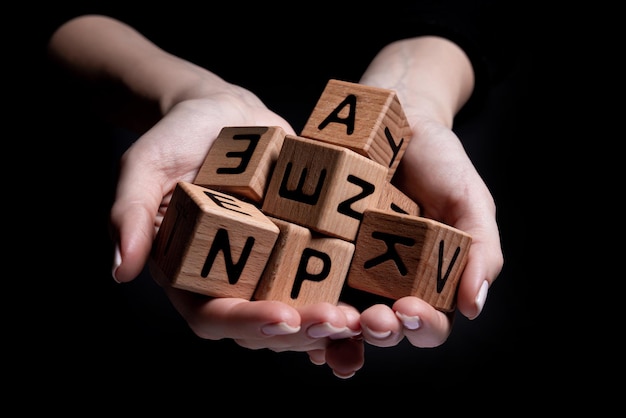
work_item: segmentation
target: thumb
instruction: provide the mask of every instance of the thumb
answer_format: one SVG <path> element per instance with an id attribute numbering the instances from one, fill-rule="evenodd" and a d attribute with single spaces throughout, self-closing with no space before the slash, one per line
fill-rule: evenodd
<path id="1" fill-rule="evenodd" d="M 158 217 L 160 207 L 164 193 L 158 184 L 148 182 L 128 181 L 135 176 L 122 176 L 119 181 L 116 198 L 111 210 L 111 221 L 115 250 L 112 271 L 113 279 L 118 282 L 127 282 L 132 280 L 140 274 L 148 260 L 160 217 Z"/>

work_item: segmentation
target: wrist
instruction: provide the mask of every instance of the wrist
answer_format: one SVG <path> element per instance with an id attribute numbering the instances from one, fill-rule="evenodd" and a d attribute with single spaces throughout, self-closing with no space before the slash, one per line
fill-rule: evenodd
<path id="1" fill-rule="evenodd" d="M 424 36 L 397 41 L 388 45 L 378 53 L 361 78 L 360 83 L 395 90 L 408 118 L 424 118 L 433 119 L 451 128 L 454 116 L 470 98 L 474 88 L 474 77 L 473 68 L 468 57 L 460 47 L 448 39 L 435 36 Z"/>
<path id="2" fill-rule="evenodd" d="M 451 129 L 456 111 L 454 108 L 439 99 L 428 92 L 416 89 L 404 94 L 398 93 L 400 102 L 407 118 L 412 125 L 417 122 L 426 120 L 436 122 Z"/>

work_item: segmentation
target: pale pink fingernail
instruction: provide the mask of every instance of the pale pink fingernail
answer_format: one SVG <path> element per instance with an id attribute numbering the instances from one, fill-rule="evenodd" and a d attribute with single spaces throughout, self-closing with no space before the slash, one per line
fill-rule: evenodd
<path id="1" fill-rule="evenodd" d="M 347 327 L 341 328 L 337 328 L 333 326 L 330 323 L 327 322 L 319 324 L 313 325 L 307 329 L 307 335 L 312 338 L 322 338 L 346 332 Z"/>
<path id="2" fill-rule="evenodd" d="M 471 319 L 474 319 L 479 316 L 482 311 L 483 308 L 488 294 L 489 285 L 488 281 L 485 280 L 482 284 L 477 295 L 475 299 L 475 303 L 478 309 L 478 310 L 477 314 Z"/>
<path id="3" fill-rule="evenodd" d="M 352 372 L 345 374 L 341 374 L 338 372 L 334 370 L 333 369 L 333 374 L 337 377 L 341 379 L 348 379 L 352 377 L 356 374 L 356 372 Z"/>
<path id="4" fill-rule="evenodd" d="M 343 331 L 337 334 L 330 335 L 329 338 L 335 340 L 341 339 L 352 338 L 360 335 L 362 331 L 358 330 L 356 331 L 346 327 L 347 328 Z"/>
<path id="5" fill-rule="evenodd" d="M 376 339 L 382 340 L 387 338 L 392 334 L 392 330 L 382 331 L 374 331 L 368 328 L 367 327 L 367 331 L 370 336 Z"/>
<path id="6" fill-rule="evenodd" d="M 120 283 L 116 276 L 117 270 L 121 264 L 121 253 L 119 248 L 119 244 L 116 244 L 115 246 L 113 263 L 112 270 L 112 275 L 113 279 L 116 283 Z"/>
<path id="7" fill-rule="evenodd" d="M 416 330 L 420 328 L 421 324 L 421 320 L 419 316 L 408 316 L 396 311 L 396 315 L 401 321 L 402 322 L 404 327 L 410 330 Z"/>
<path id="8" fill-rule="evenodd" d="M 284 322 L 278 322 L 280 323 L 269 324 L 262 326 L 261 330 L 264 334 L 269 336 L 286 335 L 297 333 L 300 329 L 300 326 L 293 327 Z"/>
<path id="9" fill-rule="evenodd" d="M 322 357 L 319 359 L 318 359 L 313 356 L 309 355 L 309 358 L 311 362 L 312 363 L 319 366 L 324 365 L 326 362 L 324 357 Z"/>

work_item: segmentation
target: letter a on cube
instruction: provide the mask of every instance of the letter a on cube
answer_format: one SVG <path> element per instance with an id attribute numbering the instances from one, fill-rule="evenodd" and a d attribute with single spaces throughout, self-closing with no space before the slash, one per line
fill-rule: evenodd
<path id="1" fill-rule="evenodd" d="M 214 297 L 233 297 L 251 299 L 279 233 L 279 228 L 255 206 L 229 195 L 186 182 L 178 182 L 167 210 L 154 242 L 152 254 L 152 265 L 175 287 Z"/>
<path id="2" fill-rule="evenodd" d="M 383 165 L 388 169 L 387 181 L 393 176 L 412 136 L 412 131 L 395 91 L 343 81 L 331 79 L 327 84 L 300 135 L 306 137 L 346 147 Z"/>
<path id="3" fill-rule="evenodd" d="M 394 213 L 377 209 L 366 210 L 356 241 L 355 253 L 347 279 L 347 286 L 396 300 L 405 296 L 415 296 L 424 300 L 440 311 L 450 312 L 455 309 L 458 283 L 467 261 L 467 256 L 472 239 L 467 233 L 437 221 L 413 215 Z"/>

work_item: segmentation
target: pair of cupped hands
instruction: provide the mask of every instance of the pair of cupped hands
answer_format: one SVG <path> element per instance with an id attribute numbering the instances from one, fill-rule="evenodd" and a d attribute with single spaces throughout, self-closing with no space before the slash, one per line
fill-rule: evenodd
<path id="1" fill-rule="evenodd" d="M 392 304 L 378 303 L 360 311 L 341 300 L 338 304 L 322 303 L 296 308 L 280 302 L 266 300 L 252 301 L 236 298 L 213 298 L 174 288 L 156 269 L 151 268 L 152 274 L 191 329 L 200 338 L 212 340 L 231 339 L 241 346 L 252 349 L 267 349 L 278 352 L 295 351 L 307 353 L 312 363 L 329 366 L 337 377 L 349 378 L 365 365 L 365 343 L 380 347 L 394 347 L 406 338 L 414 347 L 435 347 L 444 343 L 451 334 L 454 314 L 441 312 L 417 297 L 408 296 L 395 300 Z M 285 119 L 268 109 L 258 97 L 242 87 L 232 86 L 232 92 L 181 101 L 171 106 L 160 120 L 144 132 L 122 155 L 116 195 L 110 214 L 115 243 L 113 278 L 121 283 L 133 280 L 150 260 L 151 247 L 178 181 L 193 182 L 213 141 L 224 126 L 281 126 L 287 134 L 297 134 Z M 486 300 L 488 289 L 501 270 L 503 263 L 493 197 L 467 155 L 458 137 L 446 124 L 404 107 L 413 135 L 392 182 L 420 206 L 422 216 L 441 221 L 473 236 L 467 263 L 459 283 L 456 309 L 470 320 L 478 317 Z"/>

